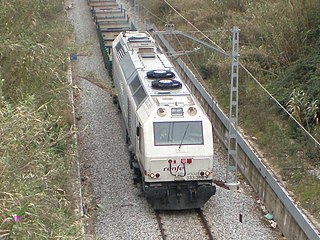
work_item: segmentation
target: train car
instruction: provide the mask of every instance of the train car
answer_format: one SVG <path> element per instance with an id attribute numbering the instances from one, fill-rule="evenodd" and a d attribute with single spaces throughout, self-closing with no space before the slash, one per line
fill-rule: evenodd
<path id="1" fill-rule="evenodd" d="M 134 183 L 140 183 L 145 196 L 154 209 L 163 210 L 175 210 L 201 208 L 217 190 L 213 182 L 213 136 L 211 123 L 201 107 L 161 49 L 149 33 L 142 31 L 127 31 L 120 33 L 113 42 L 112 51 L 112 67 L 114 84 L 117 94 L 114 102 L 118 104 L 123 116 L 130 153 L 130 165 L 134 172 Z"/>

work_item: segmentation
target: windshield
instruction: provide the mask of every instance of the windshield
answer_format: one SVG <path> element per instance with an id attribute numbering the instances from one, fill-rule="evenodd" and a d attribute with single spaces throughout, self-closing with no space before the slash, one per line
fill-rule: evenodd
<path id="1" fill-rule="evenodd" d="M 156 146 L 171 145 L 203 145 L 203 138 L 202 121 L 185 122 L 187 121 L 179 122 L 154 122 L 154 137 Z"/>

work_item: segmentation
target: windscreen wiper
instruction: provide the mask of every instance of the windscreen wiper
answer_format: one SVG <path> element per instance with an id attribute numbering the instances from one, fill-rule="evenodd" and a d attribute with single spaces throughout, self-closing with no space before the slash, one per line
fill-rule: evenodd
<path id="1" fill-rule="evenodd" d="M 180 150 L 182 144 L 186 135 L 189 125 L 189 122 L 184 133 L 180 144 L 178 148 Z"/>

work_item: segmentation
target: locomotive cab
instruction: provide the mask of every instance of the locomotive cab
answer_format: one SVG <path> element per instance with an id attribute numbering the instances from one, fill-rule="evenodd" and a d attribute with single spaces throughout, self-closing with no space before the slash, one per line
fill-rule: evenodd
<path id="1" fill-rule="evenodd" d="M 150 112 L 141 115 L 150 116 L 143 127 L 143 144 L 143 150 L 137 154 L 141 169 L 144 174 L 142 184 L 147 199 L 155 209 L 172 209 L 177 210 L 191 208 L 200 208 L 215 192 L 215 187 L 212 183 L 213 173 L 213 150 L 212 127 L 210 122 L 199 108 L 194 103 L 194 106 L 183 106 L 180 102 L 181 106 L 177 107 L 176 104 L 157 107 Z"/>

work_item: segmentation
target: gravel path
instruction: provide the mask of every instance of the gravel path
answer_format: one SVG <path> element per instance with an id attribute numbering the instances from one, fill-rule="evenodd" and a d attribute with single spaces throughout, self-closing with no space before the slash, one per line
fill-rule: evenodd
<path id="1" fill-rule="evenodd" d="M 93 201 L 98 209 L 90 217 L 96 217 L 95 222 L 96 239 L 157 239 L 157 235 L 160 235 L 153 211 L 141 195 L 140 190 L 133 185 L 132 177 L 128 162 L 129 157 L 127 147 L 122 136 L 121 116 L 119 115 L 118 110 L 112 103 L 112 99 L 109 94 L 91 83 L 81 78 L 77 78 L 78 84 L 81 90 L 78 105 L 77 118 L 81 119 L 78 123 L 80 134 L 80 138 L 79 152 L 81 161 L 88 170 L 88 179 L 94 195 Z M 74 64 L 73 73 L 75 75 L 87 77 L 92 75 L 96 78 L 111 81 L 104 66 L 95 29 L 88 6 L 85 0 L 76 0 L 69 14 L 75 29 L 75 34 L 76 44 L 83 51 L 87 53 L 86 56 L 78 56 L 78 61 Z"/>
<path id="2" fill-rule="evenodd" d="M 78 127 L 80 131 L 79 136 L 79 152 L 82 165 L 82 175 L 87 185 L 91 186 L 93 207 L 91 205 L 89 215 L 94 221 L 95 239 L 161 239 L 159 230 L 154 212 L 147 203 L 141 193 L 139 188 L 133 185 L 132 176 L 128 162 L 128 150 L 123 137 L 122 120 L 117 108 L 112 103 L 112 99 L 109 93 L 79 76 L 104 80 L 107 84 L 110 79 L 104 66 L 94 24 L 91 18 L 90 10 L 86 0 L 73 0 L 73 7 L 67 12 L 75 31 L 75 43 L 78 49 L 78 53 L 87 53 L 78 55 L 78 59 L 73 64 L 73 76 L 81 90 L 77 110 Z M 218 187 L 217 192 L 204 207 L 204 212 L 210 223 L 216 230 L 218 239 L 281 239 L 278 231 L 271 229 L 265 220 L 254 198 L 242 192 L 233 192 Z M 225 172 L 225 158 L 224 149 L 215 144 L 218 151 L 215 152 L 215 170 L 217 179 L 223 179 Z M 181 227 L 180 239 L 197 239 L 192 227 L 187 225 Z M 239 222 L 239 214 L 243 215 L 243 222 Z"/>

